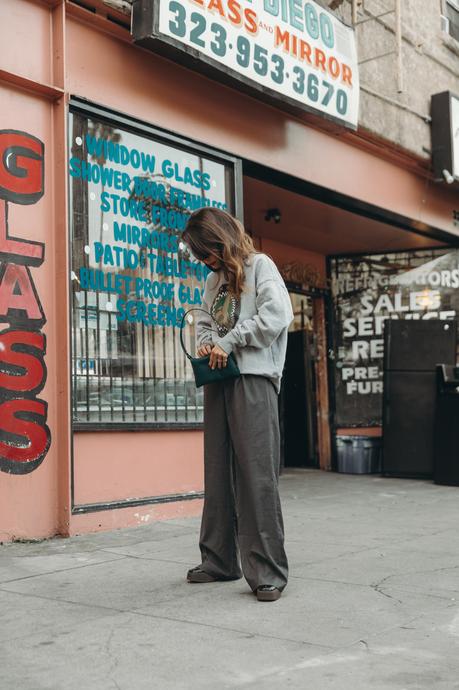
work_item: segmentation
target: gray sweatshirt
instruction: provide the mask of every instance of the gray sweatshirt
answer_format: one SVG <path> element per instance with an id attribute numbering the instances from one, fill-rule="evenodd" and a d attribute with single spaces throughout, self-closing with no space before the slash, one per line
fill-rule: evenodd
<path id="1" fill-rule="evenodd" d="M 266 255 L 259 253 L 251 256 L 247 261 L 245 267 L 245 285 L 239 301 L 227 289 L 227 282 L 223 270 L 209 274 L 205 285 L 202 308 L 211 314 L 217 320 L 218 325 L 202 312 L 198 312 L 196 332 L 198 346 L 209 344 L 218 345 L 229 354 L 233 352 L 242 374 L 260 375 L 269 378 L 279 393 L 281 379 L 286 353 L 288 327 L 293 318 L 291 303 L 285 284 L 274 262 Z"/>

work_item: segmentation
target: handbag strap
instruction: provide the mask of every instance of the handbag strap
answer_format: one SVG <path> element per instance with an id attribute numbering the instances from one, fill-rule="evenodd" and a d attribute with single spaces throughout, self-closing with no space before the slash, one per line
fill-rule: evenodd
<path id="1" fill-rule="evenodd" d="M 208 316 L 216 323 L 214 317 L 208 312 L 204 309 L 200 308 L 191 308 L 185 312 L 182 318 L 180 329 L 180 342 L 182 349 L 186 356 L 189 360 L 193 359 L 191 355 L 187 352 L 184 341 L 183 336 L 183 331 L 185 323 L 185 319 L 188 314 L 194 311 L 199 311 L 204 312 Z"/>

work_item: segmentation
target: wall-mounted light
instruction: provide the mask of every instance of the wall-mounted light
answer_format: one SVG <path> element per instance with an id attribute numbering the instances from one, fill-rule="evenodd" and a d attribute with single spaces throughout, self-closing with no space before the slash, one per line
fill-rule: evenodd
<path id="1" fill-rule="evenodd" d="M 269 221 L 273 220 L 277 225 L 280 222 L 281 218 L 281 211 L 277 208 L 271 208 L 266 210 L 265 217 L 265 221 L 269 222 Z"/>

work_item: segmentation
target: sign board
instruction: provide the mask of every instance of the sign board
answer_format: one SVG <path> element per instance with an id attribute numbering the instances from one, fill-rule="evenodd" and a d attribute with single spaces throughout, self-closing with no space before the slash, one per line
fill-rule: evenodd
<path id="1" fill-rule="evenodd" d="M 359 91 L 358 63 L 354 31 L 315 1 L 298 0 L 133 0 L 133 33 L 135 41 L 143 45 L 240 89 L 294 109 L 305 110 L 333 120 L 355 129 L 358 123 Z"/>
<path id="2" fill-rule="evenodd" d="M 453 182 L 459 180 L 459 97 L 447 91 L 432 96 L 431 110 L 432 118 L 432 159 L 435 179 L 439 181 Z"/>

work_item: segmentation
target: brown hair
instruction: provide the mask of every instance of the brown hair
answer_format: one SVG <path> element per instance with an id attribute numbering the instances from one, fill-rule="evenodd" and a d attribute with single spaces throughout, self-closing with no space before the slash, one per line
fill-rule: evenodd
<path id="1" fill-rule="evenodd" d="M 245 283 L 244 263 L 247 258 L 256 252 L 251 238 L 246 232 L 241 222 L 225 211 L 218 209 L 205 207 L 191 214 L 183 234 L 183 238 L 197 259 L 202 260 L 208 257 L 214 257 L 221 261 L 228 278 L 228 289 L 239 298 Z"/>

